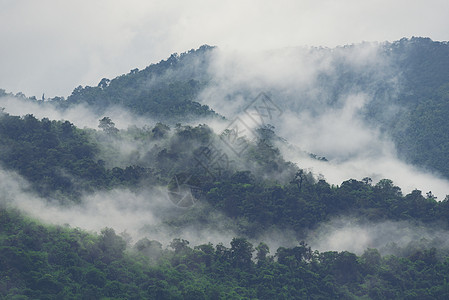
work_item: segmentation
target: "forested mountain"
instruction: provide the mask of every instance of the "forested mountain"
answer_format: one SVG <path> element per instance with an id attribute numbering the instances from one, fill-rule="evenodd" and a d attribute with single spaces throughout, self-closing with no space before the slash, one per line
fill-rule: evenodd
<path id="1" fill-rule="evenodd" d="M 405 194 L 391 179 L 349 178 L 335 186 L 303 166 L 301 160 L 310 160 L 331 165 L 333 161 L 311 153 L 305 145 L 293 145 L 282 137 L 288 118 L 310 116 L 311 123 L 330 110 L 345 108 L 353 95 L 363 94 L 366 101 L 355 110 L 358 118 L 392 138 L 401 157 L 417 165 L 431 168 L 449 177 L 449 136 L 445 116 L 449 111 L 449 45 L 424 38 L 411 38 L 389 43 L 310 49 L 298 59 L 295 49 L 290 64 L 293 68 L 312 59 L 316 70 L 299 80 L 291 70 L 287 75 L 257 73 L 249 76 L 244 69 L 220 73 L 216 65 L 227 65 L 216 48 L 207 46 L 187 52 L 111 80 L 103 78 L 96 87 L 77 87 L 67 99 L 57 97 L 40 101 L 0 90 L 0 98 L 36 104 L 44 111 L 50 107 L 62 112 L 83 105 L 99 115 L 97 128 L 81 128 L 73 125 L 74 120 L 54 120 L 50 117 L 38 118 L 32 114 L 14 115 L 4 108 L 0 110 L 0 185 L 0 297 L 7 299 L 369 299 L 445 299 L 449 297 L 448 277 L 449 249 L 449 199 L 415 189 Z M 108 213 L 123 222 L 134 221 L 131 234 L 103 226 L 96 234 L 87 223 L 85 230 L 59 219 L 54 226 L 43 223 L 57 214 L 74 218 L 98 204 L 92 215 L 100 223 Z M 342 230 L 330 238 L 347 246 L 360 243 L 364 247 L 356 253 L 345 251 L 317 251 L 306 244 L 326 239 L 322 231 Z M 111 106 L 148 120 L 148 125 L 117 128 L 113 120 L 104 114 Z M 370 226 L 379 231 L 378 237 L 363 231 L 355 231 L 356 239 L 343 228 L 325 229 L 336 220 L 347 220 L 352 227 Z M 397 225 L 404 240 L 387 239 L 388 229 Z M 292 149 L 301 159 L 295 163 L 286 159 L 283 148 Z M 214 111 L 214 105 L 233 113 L 223 117 Z M 286 114 L 287 121 L 271 118 L 273 112 Z M 258 118 L 270 116 L 268 123 L 254 120 L 254 109 Z M 295 135 L 311 127 L 291 128 Z M 276 67 L 270 59 L 261 69 Z M 258 110 L 271 105 L 265 116 Z M 417 233 L 413 236 L 403 231 L 404 227 Z M 262 86 L 272 93 L 259 93 Z"/>
<path id="2" fill-rule="evenodd" d="M 448 140 L 449 127 L 445 117 L 448 113 L 449 87 L 449 44 L 445 42 L 435 42 L 427 38 L 413 38 L 409 40 L 405 39 L 386 45 L 390 48 L 390 54 L 402 77 L 401 84 L 401 91 L 397 96 L 397 104 L 405 108 L 395 118 L 386 124 L 387 131 L 393 136 L 399 151 L 403 156 L 414 164 L 428 167 L 441 172 L 444 176 L 449 177 L 449 147 Z"/>
<path id="3" fill-rule="evenodd" d="M 345 181 L 339 186 L 331 186 L 323 180 L 316 180 L 312 175 L 283 159 L 279 151 L 273 144 L 274 132 L 269 128 L 260 129 L 263 133 L 256 142 L 245 141 L 249 149 L 241 157 L 221 152 L 221 161 L 208 161 L 205 154 L 223 148 L 222 141 L 207 125 L 191 126 L 179 126 L 174 129 L 160 123 L 152 128 L 131 128 L 126 131 L 113 131 L 111 126 L 100 131 L 78 129 L 69 122 L 38 120 L 29 114 L 22 118 L 3 114 L 0 120 L 0 133 L 3 153 L 1 160 L 3 167 L 17 172 L 31 183 L 31 187 L 43 197 L 53 197 L 77 202 L 82 194 L 119 187 L 136 188 L 163 185 L 170 185 L 175 177 L 181 180 L 188 178 L 185 183 L 198 189 L 201 199 L 242 224 L 241 233 L 247 236 L 254 236 L 273 226 L 278 226 L 282 229 L 293 228 L 300 237 L 302 232 L 341 213 L 360 215 L 371 220 L 418 220 L 424 222 L 441 221 L 441 225 L 447 226 L 446 213 L 447 200 L 438 203 L 430 192 L 425 198 L 420 191 L 414 191 L 404 197 L 400 188 L 396 187 L 391 180 L 385 179 L 374 185 L 368 177 L 360 181 L 352 179 Z M 134 151 L 124 154 L 113 144 L 131 142 L 137 146 Z M 181 218 L 175 222 L 189 222 Z"/>
<path id="4" fill-rule="evenodd" d="M 180 120 L 184 121 L 194 117 L 216 116 L 216 114 L 206 105 L 202 105 L 196 101 L 197 95 L 210 79 L 205 71 L 207 67 L 210 53 L 214 48 L 206 45 L 182 54 L 173 54 L 166 60 L 153 64 L 142 70 L 134 69 L 128 74 L 112 79 L 103 78 L 96 87 L 76 87 L 67 100 L 57 97 L 51 100 L 62 108 L 81 103 L 87 103 L 96 110 L 100 112 L 111 106 L 118 106 L 128 109 L 135 114 L 148 116 L 160 120 Z"/>
<path id="5" fill-rule="evenodd" d="M 172 240 L 169 250 L 164 250 L 159 242 L 146 239 L 135 244 L 133 248 L 126 251 L 126 242 L 109 227 L 96 236 L 77 229 L 45 226 L 27 218 L 16 211 L 0 208 L 0 294 L 7 299 L 169 299 L 326 299 L 334 298 L 353 299 L 444 299 L 448 297 L 448 261 L 439 259 L 439 253 L 434 249 L 414 251 L 402 258 L 391 256 L 381 257 L 376 249 L 367 249 L 360 257 L 348 252 L 324 252 L 312 251 L 304 242 L 293 248 L 279 248 L 273 256 L 267 245 L 262 243 L 256 246 L 241 238 L 234 238 L 229 246 L 206 244 L 190 247 L 188 241 L 181 239 Z"/>
<path id="6" fill-rule="evenodd" d="M 319 113 L 329 107 L 343 105 L 342 101 L 348 94 L 364 92 L 373 98 L 363 108 L 363 118 L 374 126 L 382 128 L 395 142 L 400 157 L 414 164 L 437 171 L 449 179 L 449 169 L 447 135 L 449 128 L 443 117 L 448 113 L 447 103 L 449 90 L 449 44 L 445 42 L 435 42 L 427 38 L 414 37 L 390 43 L 350 45 L 333 49 L 321 48 L 311 48 L 303 59 L 325 63 L 325 67 L 319 66 L 315 62 L 309 67 L 317 69 L 314 80 L 300 88 L 289 83 L 271 83 L 267 74 L 268 82 L 259 88 L 273 91 L 278 102 L 283 104 L 285 109 L 299 114 L 306 110 Z M 238 88 L 228 88 L 234 78 L 222 77 L 215 72 L 218 48 L 203 46 L 196 50 L 172 55 L 167 59 L 141 70 L 134 69 L 130 73 L 110 80 L 105 78 L 95 87 L 77 87 L 67 99 L 57 97 L 51 100 L 63 109 L 80 103 L 88 104 L 99 112 L 104 112 L 108 107 L 117 106 L 123 107 L 134 113 L 151 117 L 158 121 L 175 123 L 194 119 L 199 117 L 216 116 L 213 107 L 217 100 L 208 98 L 218 96 L 222 99 L 232 99 L 240 95 L 250 101 L 259 90 L 243 81 Z M 270 63 L 276 64 L 276 60 L 263 61 L 259 64 L 266 64 L 266 70 L 270 70 Z M 291 68 L 297 68 L 293 57 Z M 238 73 L 226 76 L 246 76 Z M 227 79 L 230 83 L 222 83 Z M 304 67 L 299 63 L 298 68 Z"/>
<path id="7" fill-rule="evenodd" d="M 167 216 L 163 223 L 175 230 L 199 221 L 207 228 L 215 225 L 207 216 L 220 210 L 232 221 L 236 234 L 243 237 L 232 240 L 230 248 L 220 245 L 204 244 L 191 248 L 185 239 L 174 239 L 166 251 L 159 242 L 143 239 L 136 242 L 131 250 L 125 253 L 126 242 L 111 229 L 106 229 L 98 236 L 71 229 L 45 226 L 29 220 L 10 208 L 2 207 L 1 259 L 3 296 L 23 295 L 32 298 L 96 298 L 100 296 L 173 299 L 177 298 L 208 299 L 236 297 L 262 298 L 342 297 L 368 296 L 373 298 L 433 295 L 445 298 L 444 261 L 449 249 L 442 248 L 437 240 L 422 241 L 420 246 L 408 246 L 396 255 L 382 258 L 376 249 L 367 250 L 360 258 L 348 252 L 314 252 L 304 244 L 291 248 L 279 248 L 270 256 L 268 247 L 263 243 L 255 247 L 246 239 L 263 236 L 267 229 L 294 230 L 298 239 L 307 231 L 336 216 L 349 214 L 370 221 L 405 220 L 431 227 L 437 221 L 440 228 L 448 228 L 449 201 L 437 202 L 430 193 L 425 198 L 418 190 L 403 197 L 400 189 L 387 179 L 372 186 L 370 179 L 345 181 L 341 186 L 331 186 L 323 180 L 316 181 L 311 175 L 284 161 L 271 142 L 274 136 L 270 128 L 264 128 L 260 140 L 249 144 L 250 149 L 239 163 L 212 175 L 203 166 L 194 163 L 197 152 L 212 148 L 211 141 L 220 141 L 207 126 L 179 126 L 174 129 L 159 123 L 155 127 L 143 129 L 133 128 L 123 132 L 114 129 L 111 123 L 100 131 L 78 129 L 68 122 L 40 120 L 28 115 L 22 118 L 3 114 L 0 119 L 3 147 L 2 166 L 18 172 L 32 183 L 32 187 L 43 196 L 78 201 L 80 194 L 96 190 L 124 187 L 139 189 L 153 185 L 173 184 L 173 176 L 188 178 L 187 185 L 196 189 L 197 207 L 173 218 Z M 140 157 L 123 155 L 113 147 L 114 141 L 127 139 L 151 147 Z M 397 270 L 397 263 L 421 280 L 401 279 L 404 271 Z M 263 174 L 275 174 L 287 172 L 286 180 L 264 179 Z M 103 159 L 118 158 L 109 167 Z M 125 167 L 113 166 L 140 163 Z M 243 161 L 252 162 L 242 167 Z"/>

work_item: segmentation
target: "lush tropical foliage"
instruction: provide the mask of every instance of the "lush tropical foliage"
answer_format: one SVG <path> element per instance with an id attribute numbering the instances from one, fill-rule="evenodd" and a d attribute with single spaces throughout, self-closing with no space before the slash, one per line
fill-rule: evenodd
<path id="1" fill-rule="evenodd" d="M 243 238 L 233 238 L 229 246 L 206 244 L 190 247 L 188 241 L 180 239 L 173 240 L 169 249 L 163 249 L 160 243 L 146 239 L 139 241 L 132 249 L 126 250 L 126 242 L 111 229 L 106 227 L 99 235 L 89 234 L 78 229 L 74 229 L 44 225 L 25 217 L 15 210 L 0 208 L 0 295 L 8 299 L 225 299 L 302 299 L 307 298 L 320 299 L 343 298 L 398 299 L 446 299 L 449 295 L 449 287 L 447 281 L 449 263 L 448 259 L 439 259 L 436 249 L 419 250 L 404 257 L 389 256 L 381 257 L 376 249 L 367 249 L 360 257 L 348 252 L 323 252 L 313 251 L 303 242 L 292 248 L 279 248 L 272 255 L 266 244 L 260 243 L 256 247 Z"/>
<path id="2" fill-rule="evenodd" d="M 163 245 L 149 234 L 132 244 L 125 233 L 117 234 L 112 227 L 94 233 L 71 227 L 44 224 L 16 209 L 7 182 L 0 194 L 0 298 L 14 299 L 449 299 L 449 249 L 443 241 L 421 239 L 405 246 L 393 244 L 389 255 L 381 255 L 380 249 L 367 249 L 358 255 L 345 251 L 320 252 L 310 248 L 302 239 L 325 223 L 340 217 L 346 217 L 361 223 L 402 222 L 416 228 L 444 231 L 449 230 L 449 197 L 438 199 L 429 191 L 415 190 L 405 195 L 389 178 L 374 182 L 369 178 L 349 179 L 338 185 L 332 185 L 285 159 L 278 147 L 288 143 L 276 135 L 274 126 L 264 125 L 256 130 L 254 139 L 237 135 L 232 128 L 217 133 L 207 125 L 184 125 L 177 122 L 200 117 L 220 118 L 214 111 L 195 101 L 211 79 L 207 72 L 213 47 L 204 47 L 171 57 L 141 71 L 137 70 L 111 80 L 102 79 L 97 87 L 77 87 L 68 99 L 54 98 L 42 105 L 51 103 L 63 110 L 81 103 L 101 112 L 113 106 L 119 106 L 141 116 L 149 116 L 162 122 L 142 127 L 133 126 L 119 130 L 109 116 L 100 117 L 97 129 L 78 128 L 69 121 L 55 121 L 48 118 L 39 119 L 32 115 L 16 116 L 0 111 L 0 171 L 20 175 L 28 183 L 19 187 L 30 195 L 36 194 L 50 206 L 66 207 L 84 204 L 85 196 L 101 191 L 121 189 L 136 193 L 162 187 L 168 195 L 184 184 L 184 191 L 197 203 L 167 203 L 183 213 L 161 216 L 163 225 L 176 233 L 179 228 L 199 225 L 206 230 L 214 230 L 214 216 L 224 216 L 236 237 L 222 243 L 191 245 L 187 239 L 175 238 L 169 245 Z M 384 118 L 382 108 L 386 86 L 372 84 L 369 69 L 363 74 L 343 70 L 337 80 L 335 94 L 344 93 L 348 82 L 356 81 L 378 96 L 364 111 L 366 119 L 393 136 L 401 155 L 415 164 L 430 167 L 449 177 L 449 129 L 445 117 L 449 112 L 449 45 L 420 38 L 413 38 L 383 45 L 381 54 L 390 59 L 401 73 L 405 88 L 387 100 L 402 108 L 389 119 Z M 263 241 L 266 232 L 292 232 L 295 246 L 270 249 Z M 326 162 L 310 152 L 301 154 Z M 13 96 L 0 89 L 0 97 Z M 323 89 L 328 88 L 323 76 Z"/>

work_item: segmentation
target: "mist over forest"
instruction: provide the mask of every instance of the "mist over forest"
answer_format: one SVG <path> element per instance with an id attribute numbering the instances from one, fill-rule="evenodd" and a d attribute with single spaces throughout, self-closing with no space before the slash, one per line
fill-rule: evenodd
<path id="1" fill-rule="evenodd" d="M 97 86 L 77 86 L 70 95 L 47 98 L 0 90 L 0 293 L 5 299 L 279 299 L 393 299 L 444 299 L 448 297 L 449 177 L 449 43 L 414 36 L 391 42 L 367 42 L 335 47 L 293 47 L 274 50 L 240 51 L 206 45 L 178 54 L 114 78 L 99 78 Z"/>

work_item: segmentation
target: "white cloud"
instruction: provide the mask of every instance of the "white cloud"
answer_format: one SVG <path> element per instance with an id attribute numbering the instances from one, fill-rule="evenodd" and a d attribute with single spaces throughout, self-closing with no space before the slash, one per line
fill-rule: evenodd
<path id="1" fill-rule="evenodd" d="M 17 97 L 5 96 L 7 97 L 0 97 L 0 107 L 5 109 L 3 111 L 12 115 L 23 116 L 27 114 L 32 114 L 39 119 L 46 118 L 57 121 L 68 120 L 76 126 L 80 128 L 89 128 L 98 129 L 99 120 L 106 116 L 110 117 L 115 124 L 115 127 L 119 129 L 127 129 L 129 126 L 134 125 L 141 127 L 154 124 L 154 121 L 147 117 L 136 116 L 125 109 L 118 107 L 109 107 L 102 113 L 96 113 L 89 106 L 82 104 L 72 106 L 64 110 L 58 110 L 55 106 L 48 102 L 39 104 L 39 103 L 22 99 Z"/>
<path id="2" fill-rule="evenodd" d="M 231 120 L 237 116 L 245 118 L 244 108 L 262 91 L 272 92 L 272 99 L 283 111 L 282 115 L 266 121 L 275 126 L 278 134 L 299 149 L 330 159 L 327 163 L 304 157 L 304 152 L 284 149 L 284 154 L 287 160 L 297 163 L 299 167 L 310 170 L 317 175 L 321 173 L 328 182 L 338 185 L 351 178 L 360 180 L 365 177 L 371 177 L 375 182 L 384 178 L 392 179 L 406 194 L 417 188 L 425 192 L 431 191 L 442 201 L 449 192 L 449 182 L 436 174 L 405 163 L 398 157 L 393 141 L 374 124 L 369 124 L 362 116 L 367 105 L 382 106 L 382 118 L 393 118 L 400 109 L 394 105 L 394 99 L 400 89 L 400 76 L 387 57 L 381 55 L 379 44 L 373 43 L 365 43 L 354 47 L 342 47 L 331 49 L 297 48 L 288 48 L 272 51 L 215 51 L 209 71 L 214 79 L 202 93 L 200 99 Z M 378 92 L 381 85 L 382 97 Z M 343 77 L 349 73 L 349 80 Z"/>
<path id="3" fill-rule="evenodd" d="M 27 214 L 48 224 L 63 225 L 69 225 L 73 228 L 80 228 L 87 231 L 99 233 L 105 227 L 113 228 L 117 233 L 125 232 L 132 237 L 133 243 L 145 237 L 159 241 L 167 246 L 173 238 L 181 237 L 188 240 L 191 246 L 212 242 L 216 244 L 220 242 L 227 243 L 236 235 L 232 229 L 232 221 L 218 212 L 209 212 L 209 218 L 207 226 L 203 224 L 191 222 L 183 228 L 170 227 L 162 222 L 183 217 L 189 210 L 177 207 L 170 200 L 166 188 L 149 188 L 134 192 L 126 189 L 116 189 L 105 191 L 99 191 L 82 197 L 81 203 L 72 205 L 60 205 L 56 200 L 52 201 L 40 197 L 31 192 L 28 183 L 15 172 L 0 170 L 0 205 L 5 205 L 17 208 Z"/>
<path id="4" fill-rule="evenodd" d="M 410 223 L 405 221 L 363 222 L 348 218 L 336 218 L 328 222 L 321 224 L 317 229 L 309 233 L 308 241 L 311 247 L 320 251 L 349 251 L 361 255 L 368 248 L 374 248 L 379 249 L 382 255 L 386 255 L 391 254 L 400 255 L 400 252 L 413 254 L 414 247 L 424 246 L 429 248 L 433 247 L 447 249 L 448 245 L 449 232 L 438 228 L 438 226 L 433 227 Z M 398 251 L 401 247 L 403 251 Z"/>
<path id="5" fill-rule="evenodd" d="M 218 58 L 210 71 L 217 76 L 217 84 L 204 92 L 203 96 L 206 102 L 214 100 L 212 107 L 225 114 L 238 111 L 250 96 L 237 93 L 249 87 L 254 92 L 273 89 L 280 98 L 294 100 L 285 104 L 295 108 L 291 113 L 285 112 L 277 124 L 280 134 L 306 150 L 334 158 L 330 164 L 298 158 L 299 165 L 312 168 L 317 173 L 323 173 L 330 182 L 338 184 L 352 177 L 359 179 L 369 175 L 375 179 L 389 177 L 406 191 L 416 188 L 431 190 L 442 199 L 449 189 L 448 183 L 433 174 L 425 173 L 398 160 L 390 142 L 382 136 L 376 128 L 369 128 L 354 115 L 357 109 L 370 99 L 370 95 L 352 93 L 342 98 L 343 106 L 314 115 L 306 110 L 298 114 L 305 105 L 320 106 L 319 102 L 311 104 L 291 96 L 314 84 L 317 71 L 333 72 L 331 63 L 318 53 L 311 56 L 307 48 L 295 48 L 303 45 L 330 46 L 370 41 L 395 40 L 405 36 L 428 36 L 436 40 L 449 40 L 449 2 L 444 0 L 412 1 L 401 0 L 395 1 L 380 0 L 366 1 L 347 0 L 299 1 L 290 0 L 278 1 L 207 1 L 203 0 L 185 1 L 110 1 L 2 0 L 0 4 L 0 87 L 15 93 L 21 91 L 29 95 L 68 96 L 77 85 L 96 85 L 102 77 L 112 78 L 136 67 L 141 68 L 165 58 L 174 52 L 182 52 L 206 43 L 219 46 L 227 54 Z M 80 223 L 74 219 L 74 225 L 84 224 L 89 228 L 108 226 L 109 217 L 115 218 L 120 229 L 127 226 L 120 224 L 121 220 L 134 221 L 130 213 L 126 219 L 120 216 L 118 202 L 106 205 L 103 198 L 125 198 L 133 203 L 144 203 L 143 195 L 132 195 L 125 191 L 112 191 L 111 193 L 92 196 L 89 210 L 98 212 L 98 223 L 93 223 L 95 216 Z M 6 108 L 16 114 L 34 113 L 38 117 L 49 116 L 56 119 L 67 118 L 79 126 L 97 127 L 98 116 L 88 114 L 82 106 L 62 114 L 33 107 L 27 112 L 24 103 Z M 348 58 L 354 66 L 363 65 L 370 58 L 377 59 L 370 46 Z M 152 220 L 153 214 L 145 209 L 135 220 L 139 226 L 142 219 Z M 119 128 L 124 128 L 128 124 L 124 117 L 122 122 L 118 116 L 110 115 Z M 318 100 L 319 90 L 309 89 L 305 95 Z M 235 91 L 232 103 L 223 101 L 223 96 Z M 61 218 L 60 222 L 73 222 L 68 213 Z M 282 49 L 279 56 L 269 55 L 271 49 Z M 37 202 L 27 202 L 30 206 L 27 211 L 32 211 Z M 50 220 L 61 211 L 49 211 Z M 20 192 L 17 197 L 31 198 Z M 83 217 L 81 207 L 76 214 Z"/>
<path id="6" fill-rule="evenodd" d="M 449 8 L 449 2 L 443 0 L 421 1 L 388 1 L 384 0 L 364 1 L 347 0 L 341 1 L 326 0 L 322 1 L 258 1 L 252 0 L 238 1 L 138 1 L 60 1 L 52 0 L 34 1 L 30 0 L 8 1 L 0 2 L 0 39 L 2 43 L 0 49 L 0 87 L 15 93 L 21 91 L 29 95 L 41 96 L 45 92 L 47 96 L 68 96 L 77 85 L 96 85 L 102 77 L 115 77 L 136 67 L 141 68 L 167 57 L 173 52 L 182 52 L 206 43 L 216 45 L 226 49 L 270 49 L 301 45 L 330 46 L 359 42 L 364 40 L 373 41 L 395 40 L 405 36 L 428 36 L 437 40 L 449 40 L 449 23 L 446 13 Z"/>

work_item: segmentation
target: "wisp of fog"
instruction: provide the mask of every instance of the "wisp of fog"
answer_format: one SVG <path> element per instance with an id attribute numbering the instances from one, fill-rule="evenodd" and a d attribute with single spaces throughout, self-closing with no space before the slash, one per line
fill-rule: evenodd
<path id="1" fill-rule="evenodd" d="M 172 239 L 180 237 L 186 239 L 193 245 L 205 244 L 211 242 L 216 244 L 221 243 L 228 244 L 231 240 L 236 235 L 230 227 L 231 221 L 219 213 L 212 213 L 207 228 L 192 224 L 175 230 L 169 226 L 164 224 L 165 220 L 181 217 L 186 212 L 185 208 L 176 207 L 169 198 L 167 191 L 165 187 L 147 189 L 143 188 L 138 191 L 131 191 L 127 189 L 116 189 L 108 191 L 100 191 L 84 196 L 79 204 L 67 205 L 60 205 L 57 200 L 49 201 L 34 194 L 29 188 L 29 184 L 17 173 L 0 169 L 0 204 L 14 207 L 33 217 L 46 223 L 58 225 L 68 225 L 72 227 L 98 233 L 106 227 L 112 228 L 118 233 L 127 233 L 132 239 L 131 244 L 145 237 L 151 240 L 157 240 L 167 247 Z"/>
<path id="2" fill-rule="evenodd" d="M 277 134 L 287 140 L 287 144 L 278 144 L 285 158 L 310 171 L 317 176 L 322 176 L 331 184 L 338 184 L 351 178 L 360 179 L 370 177 L 375 181 L 388 177 L 406 193 L 416 189 L 430 191 L 441 200 L 449 193 L 449 181 L 436 174 L 406 163 L 399 158 L 392 140 L 379 126 L 369 122 L 363 117 L 366 107 L 375 103 L 385 105 L 384 110 L 393 116 L 398 109 L 391 100 L 401 88 L 401 78 L 380 51 L 379 44 L 362 44 L 357 47 L 325 48 L 291 48 L 271 51 L 247 53 L 215 49 L 207 72 L 212 79 L 197 99 L 227 117 L 227 121 L 214 121 L 210 124 L 217 134 L 225 129 L 227 124 L 238 117 L 251 127 L 260 126 L 244 111 L 261 92 L 265 92 L 281 111 L 278 115 L 266 114 L 265 123 L 274 125 Z M 188 226 L 173 233 L 162 223 L 165 217 L 175 218 L 185 212 L 171 203 L 164 189 L 143 189 L 137 192 L 121 189 L 99 192 L 84 196 L 80 206 L 62 207 L 42 199 L 30 192 L 25 181 L 16 174 L 8 171 L 0 171 L 0 190 L 2 201 L 16 206 L 20 209 L 46 222 L 64 224 L 98 232 L 105 227 L 112 227 L 118 232 L 128 232 L 135 241 L 143 237 L 161 241 L 166 245 L 174 237 L 185 237 L 191 244 L 228 242 L 236 235 L 229 226 L 230 220 L 218 214 L 215 229 Z M 416 235 L 404 235 L 404 239 L 399 239 L 407 226 L 402 223 L 354 224 L 346 220 L 334 220 L 307 237 L 314 248 L 321 250 L 348 250 L 359 253 L 368 247 L 381 247 L 392 241 L 398 240 L 405 244 L 416 238 Z M 39 118 L 47 117 L 54 120 L 68 120 L 79 127 L 97 128 L 99 119 L 107 114 L 121 130 L 131 125 L 141 126 L 153 123 L 149 119 L 135 116 L 123 109 L 116 107 L 101 115 L 95 114 L 87 106 L 78 105 L 62 111 L 49 104 L 39 104 L 16 97 L 1 97 L 0 104 L 6 112 L 16 115 L 32 114 Z M 290 245 L 290 235 L 276 232 L 268 232 L 264 237 L 274 247 Z M 356 77 L 368 74 L 367 79 L 361 82 L 340 78 L 346 69 Z M 326 157 L 328 161 L 313 159 L 303 153 L 311 153 Z M 386 92 L 380 100 L 376 90 L 381 83 Z M 423 236 L 434 237 L 421 230 Z M 120 146 L 131 151 L 136 148 Z M 387 241 L 381 236 L 391 236 Z"/>
<path id="3" fill-rule="evenodd" d="M 303 151 L 327 158 L 330 162 L 324 162 L 311 159 L 299 151 L 292 151 L 292 147 L 280 146 L 286 159 L 296 163 L 301 168 L 308 169 L 317 175 L 322 175 L 329 183 L 338 185 L 351 178 L 360 180 L 365 177 L 370 177 L 375 181 L 385 178 L 390 179 L 406 193 L 416 189 L 426 192 L 430 191 L 442 201 L 449 192 L 449 181 L 438 174 L 407 163 L 399 158 L 392 140 L 378 124 L 368 121 L 364 116 L 369 105 L 376 105 L 382 107 L 382 113 L 377 118 L 394 118 L 396 112 L 403 108 L 396 106 L 394 100 L 401 88 L 401 77 L 387 56 L 382 54 L 382 44 L 364 43 L 359 45 L 334 48 L 291 48 L 269 51 L 238 52 L 215 49 L 212 61 L 208 71 L 213 79 L 200 96 L 201 102 L 207 104 L 219 113 L 227 116 L 230 121 L 237 116 L 245 117 L 245 108 L 250 106 L 260 92 L 269 92 L 272 101 L 283 110 L 280 116 L 271 116 L 263 107 L 259 107 L 266 117 L 264 122 L 275 126 L 277 134 L 287 140 L 289 144 Z"/>

